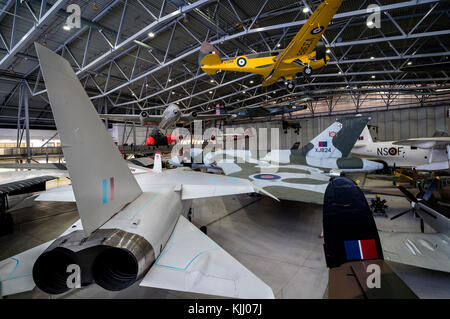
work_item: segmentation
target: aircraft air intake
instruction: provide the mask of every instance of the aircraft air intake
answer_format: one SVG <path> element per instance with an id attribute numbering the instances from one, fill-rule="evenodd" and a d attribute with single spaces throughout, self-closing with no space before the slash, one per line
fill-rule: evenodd
<path id="1" fill-rule="evenodd" d="M 80 270 L 80 283 L 82 287 L 95 282 L 106 290 L 118 291 L 127 288 L 139 279 L 146 273 L 155 260 L 154 250 L 150 243 L 141 236 L 118 229 L 99 229 L 86 238 L 83 231 L 79 230 L 57 239 L 35 262 L 32 273 L 34 282 L 43 291 L 49 294 L 61 294 L 73 288 L 68 285 L 72 280 L 68 278 L 74 273 L 68 270 L 68 265 L 77 265 Z"/>

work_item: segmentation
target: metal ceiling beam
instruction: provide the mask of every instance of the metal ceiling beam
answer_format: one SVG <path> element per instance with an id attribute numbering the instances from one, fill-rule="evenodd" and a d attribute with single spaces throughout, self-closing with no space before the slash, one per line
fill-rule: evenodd
<path id="1" fill-rule="evenodd" d="M 30 44 L 30 42 L 34 37 L 42 32 L 43 26 L 49 23 L 51 18 L 67 3 L 67 0 L 57 0 L 54 4 L 38 21 L 15 45 L 10 47 L 9 53 L 0 61 L 0 69 L 7 69 L 12 62 L 12 60 L 15 56 L 18 53 L 26 46 Z"/>
<path id="2" fill-rule="evenodd" d="M 154 30 L 163 25 L 187 12 L 188 12 L 206 4 L 218 0 L 200 0 L 191 4 L 181 7 L 177 10 L 160 18 L 141 30 L 125 40 L 119 43 L 109 50 L 98 57 L 76 72 L 78 76 L 107 59 L 113 58 L 114 54 L 119 53 L 122 47 L 126 47 L 131 44 L 134 48 L 136 45 L 134 41 L 146 36 L 150 31 Z"/>

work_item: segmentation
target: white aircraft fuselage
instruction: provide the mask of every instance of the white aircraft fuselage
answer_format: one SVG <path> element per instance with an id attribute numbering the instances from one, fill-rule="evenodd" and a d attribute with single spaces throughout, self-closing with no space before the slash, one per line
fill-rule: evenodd
<path id="1" fill-rule="evenodd" d="M 403 167 L 413 167 L 430 164 L 432 162 L 447 161 L 446 151 L 438 149 L 427 149 L 404 145 L 394 145 L 392 141 L 387 141 L 385 142 L 357 142 L 352 150 L 352 154 L 369 159 L 376 159 L 385 162 L 388 166 Z"/>

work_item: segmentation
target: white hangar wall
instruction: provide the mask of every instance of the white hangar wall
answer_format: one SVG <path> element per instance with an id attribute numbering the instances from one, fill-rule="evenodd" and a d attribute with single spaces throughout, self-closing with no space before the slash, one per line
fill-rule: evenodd
<path id="1" fill-rule="evenodd" d="M 381 141 L 385 141 L 417 137 L 426 137 L 431 136 L 437 131 L 444 131 L 450 134 L 450 119 L 447 115 L 448 105 L 427 107 L 405 109 L 400 109 L 362 113 L 362 115 L 372 117 L 368 124 L 378 127 L 378 132 L 371 128 L 371 133 L 374 140 Z M 264 128 L 268 128 L 268 144 L 270 149 L 270 128 L 279 128 L 279 136 L 280 148 L 289 148 L 297 141 L 304 145 L 326 128 L 338 118 L 347 116 L 331 115 L 333 116 L 320 116 L 312 118 L 304 118 L 297 120 L 301 127 L 297 136 L 293 128 L 289 128 L 286 135 L 283 131 L 281 120 L 275 121 L 264 121 L 233 125 L 233 127 L 240 126 L 244 128 L 253 127 L 257 129 Z"/>

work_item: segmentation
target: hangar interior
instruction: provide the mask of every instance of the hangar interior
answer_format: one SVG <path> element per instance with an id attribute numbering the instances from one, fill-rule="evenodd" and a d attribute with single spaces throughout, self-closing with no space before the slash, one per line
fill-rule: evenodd
<path id="1" fill-rule="evenodd" d="M 291 157 L 281 170 L 299 169 L 289 182 L 296 190 L 315 191 L 314 185 L 322 187 L 322 198 L 330 177 L 345 176 L 356 182 L 370 204 L 378 232 L 392 234 L 415 234 L 403 238 L 403 264 L 392 255 L 402 255 L 393 248 L 393 235 L 381 240 L 388 266 L 418 298 L 450 298 L 449 196 L 446 191 L 449 184 L 450 140 L 449 26 L 450 2 L 436 0 L 370 1 L 342 0 L 264 0 L 260 1 L 222 0 L 95 0 L 0 0 L 0 223 L 13 223 L 0 232 L 0 282 L 8 288 L 14 278 L 15 265 L 5 262 L 13 256 L 53 240 L 79 219 L 85 225 L 75 190 L 77 205 L 56 200 L 34 201 L 46 189 L 55 190 L 77 184 L 65 173 L 45 172 L 44 164 L 67 164 L 65 148 L 74 146 L 64 141 L 54 116 L 58 92 L 49 95 L 50 72 L 44 69 L 35 43 L 67 60 L 124 159 L 148 171 L 156 167 L 155 154 L 161 152 L 164 172 L 178 172 L 181 166 L 208 174 L 226 175 L 229 180 L 248 179 L 255 192 L 225 192 L 223 197 L 191 197 L 189 220 L 226 251 L 270 288 L 275 298 L 332 298 L 339 289 L 330 287 L 332 273 L 324 249 L 323 203 L 282 196 L 283 191 L 267 191 L 264 179 L 279 179 L 282 173 L 247 174 L 247 166 L 238 173 L 204 161 L 194 168 L 192 151 L 218 139 L 198 137 L 183 140 L 176 127 L 194 128 L 194 121 L 202 119 L 201 129 L 214 128 L 224 132 L 221 146 L 235 148 L 236 141 L 249 138 L 248 133 L 227 133 L 227 129 L 267 129 L 267 151 L 289 150 L 303 152 L 310 144 L 326 150 L 351 119 L 369 118 L 351 143 L 352 153 L 342 156 L 342 142 L 333 144 L 342 158 L 324 157 L 334 162 L 331 166 L 312 164 L 307 155 L 300 164 Z M 216 298 L 217 294 L 205 290 L 179 291 L 162 286 L 142 287 L 137 279 L 130 287 L 117 292 L 95 284 L 58 294 L 48 293 L 38 287 L 13 293 L 3 298 L 177 298 Z M 300 34 L 308 20 L 313 29 L 305 31 L 307 35 L 320 34 L 316 44 L 306 55 L 295 54 L 301 69 L 293 74 L 279 73 L 292 45 L 308 43 Z M 164 127 L 151 119 L 164 118 L 173 105 L 188 121 Z M 268 65 L 259 65 L 251 70 L 252 59 L 273 56 L 270 75 L 257 73 Z M 24 189 L 18 182 L 49 174 L 56 178 Z M 420 213 L 420 205 L 432 210 L 438 225 L 428 223 Z M 206 59 L 212 56 L 220 62 L 217 72 L 206 72 Z M 181 154 L 189 156 L 173 161 L 176 141 L 187 143 Z M 396 158 L 375 156 L 377 148 L 395 149 Z M 345 158 L 354 162 L 354 157 L 362 163 L 357 169 L 339 164 Z M 326 64 L 305 75 L 304 70 L 320 62 L 319 52 Z M 314 19 L 336 8 L 324 25 Z M 239 72 L 226 70 L 226 62 L 236 63 Z M 419 159 L 410 154 L 413 149 L 425 152 Z M 280 77 L 270 85 L 264 84 L 274 74 Z M 97 139 L 86 135 L 82 140 L 87 144 Z M 316 180 L 304 182 L 316 173 L 323 174 Z M 414 212 L 397 219 L 397 215 L 410 209 Z M 423 247 L 415 248 L 413 237 L 422 242 Z M 366 125 L 373 142 L 361 131 Z M 208 54 L 203 54 L 206 41 L 210 45 Z M 376 210 L 382 199 L 387 207 Z M 401 155 L 398 144 L 409 151 Z M 410 201 L 422 204 L 411 209 Z M 427 258 L 436 262 L 424 267 Z M 379 165 L 371 171 L 366 164 Z M 111 191 L 114 195 L 114 180 L 112 176 Z M 330 136 L 325 141 L 321 131 Z"/>

